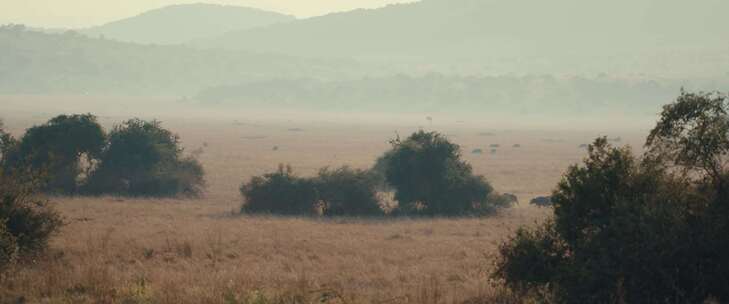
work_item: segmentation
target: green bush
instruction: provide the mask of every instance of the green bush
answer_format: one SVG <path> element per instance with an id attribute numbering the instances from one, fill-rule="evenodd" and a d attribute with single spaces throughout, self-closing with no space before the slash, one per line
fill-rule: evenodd
<path id="1" fill-rule="evenodd" d="M 635 157 L 629 148 L 611 148 L 606 137 L 598 139 L 588 148 L 588 155 L 581 166 L 571 166 L 553 194 L 554 220 L 535 230 L 520 230 L 515 237 L 501 246 L 501 259 L 494 274 L 514 290 L 535 295 L 557 303 L 703 303 L 711 298 L 723 303 L 729 301 L 729 277 L 729 214 L 729 197 L 726 186 L 729 182 L 729 169 L 724 161 L 729 155 L 729 118 L 726 97 L 714 94 L 693 94 L 683 92 L 676 102 L 665 107 L 660 120 L 648 138 L 646 154 L 641 158 Z"/>
<path id="2" fill-rule="evenodd" d="M 118 126 L 110 132 L 107 146 L 101 153 L 98 168 L 92 172 L 86 190 L 91 193 L 100 194 L 110 193 L 121 195 L 162 197 L 179 195 L 188 196 L 197 196 L 204 190 L 204 172 L 202 167 L 196 159 L 183 156 L 183 150 L 180 145 L 178 136 L 163 128 L 159 121 L 145 121 L 137 119 L 132 119 Z"/>
<path id="3" fill-rule="evenodd" d="M 318 201 L 318 196 L 315 183 L 311 179 L 303 178 L 294 175 L 290 166 L 286 166 L 280 165 L 277 172 L 254 177 L 247 183 L 241 186 L 240 191 L 244 199 L 244 203 L 241 210 L 242 213 L 257 214 L 294 215 L 311 215 L 316 213 Z"/>
<path id="4" fill-rule="evenodd" d="M 28 129 L 25 134 L 18 142 L 8 146 L 6 156 L 6 169 L 22 170 L 27 169 L 46 173 L 42 188 L 44 192 L 71 194 L 78 191 L 84 171 L 80 164 L 83 156 L 92 161 L 98 157 L 105 143 L 105 133 L 92 114 L 83 115 L 60 115 L 50 120 L 45 124 Z M 6 137 L 3 144 L 13 142 Z"/>
<path id="5" fill-rule="evenodd" d="M 403 141 L 397 139 L 392 141 L 393 148 L 386 156 L 387 161 L 386 176 L 387 183 L 395 189 L 395 199 L 400 203 L 394 214 L 446 215 L 451 216 L 474 215 L 493 210 L 496 206 L 489 201 L 489 197 L 493 192 L 491 185 L 481 176 L 474 175 L 471 166 L 461 159 L 460 147 L 450 142 L 443 136 L 435 132 L 418 131 Z"/>
<path id="6" fill-rule="evenodd" d="M 33 255 L 45 249 L 49 239 L 60 227 L 62 223 L 60 216 L 49 206 L 47 202 L 36 197 L 38 184 L 22 182 L 30 179 L 13 175 L 9 175 L 0 170 L 0 269 L 17 259 Z"/>
<path id="7" fill-rule="evenodd" d="M 388 184 L 387 179 L 387 170 L 392 154 L 391 150 L 378 158 L 373 166 L 369 170 L 370 175 L 372 175 L 373 179 L 378 191 L 383 192 L 388 192 L 392 191 L 392 187 Z"/>
<path id="8" fill-rule="evenodd" d="M 371 173 L 367 171 L 351 169 L 347 167 L 343 167 L 332 170 L 325 168 L 321 170 L 315 180 L 315 186 L 317 190 L 319 200 L 322 204 L 323 214 L 326 216 L 379 216 L 383 215 L 383 211 L 378 200 L 376 185 L 377 186 L 376 177 Z"/>
<path id="9" fill-rule="evenodd" d="M 0 168 L 4 168 L 6 165 L 6 157 L 12 149 L 16 146 L 17 142 L 14 137 L 5 131 L 3 122 L 4 121 L 0 120 Z"/>

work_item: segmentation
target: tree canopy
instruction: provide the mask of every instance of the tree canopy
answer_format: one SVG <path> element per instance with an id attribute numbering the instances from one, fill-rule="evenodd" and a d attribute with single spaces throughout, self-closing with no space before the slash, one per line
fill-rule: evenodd
<path id="1" fill-rule="evenodd" d="M 427 132 L 420 130 L 404 140 L 396 139 L 392 141 L 392 151 L 388 152 L 387 159 L 386 180 L 395 190 L 395 198 L 399 204 L 397 212 L 404 214 L 447 215 L 456 216 L 474 214 L 488 209 L 488 199 L 493 190 L 490 184 L 481 176 L 474 175 L 471 166 L 461 159 L 460 147 L 452 143 L 439 133 L 433 132 Z"/>
<path id="2" fill-rule="evenodd" d="M 726 97 L 719 94 L 683 92 L 676 102 L 665 106 L 660 119 L 646 141 L 647 152 L 641 157 L 636 157 L 630 148 L 613 148 L 605 138 L 599 138 L 588 148 L 588 155 L 582 164 L 570 167 L 553 193 L 554 219 L 536 229 L 522 229 L 512 239 L 501 246 L 501 258 L 494 276 L 504 280 L 512 289 L 559 303 L 703 303 L 712 298 L 722 303 L 729 301 L 729 277 L 729 234 L 729 197 L 725 189 L 729 174 L 726 158 L 729 145 L 729 118 L 726 114 Z"/>

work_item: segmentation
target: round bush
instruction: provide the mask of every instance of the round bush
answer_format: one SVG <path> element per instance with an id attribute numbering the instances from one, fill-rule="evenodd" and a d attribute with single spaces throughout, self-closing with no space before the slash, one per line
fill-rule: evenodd
<path id="1" fill-rule="evenodd" d="M 471 166 L 461 159 L 460 147 L 450 142 L 443 136 L 435 132 L 425 132 L 421 130 L 413 134 L 404 141 L 398 139 L 392 141 L 393 149 L 388 153 L 387 160 L 386 178 L 388 184 L 395 188 L 395 198 L 399 204 L 395 214 L 413 214 L 459 216 L 480 214 L 485 210 L 492 210 L 495 206 L 490 204 L 489 197 L 493 190 L 490 184 L 481 176 L 474 175 Z"/>
<path id="2" fill-rule="evenodd" d="M 182 195 L 183 196 L 196 196 L 202 193 L 204 186 L 204 170 L 196 159 L 183 156 L 183 150 L 180 144 L 178 136 L 163 128 L 159 121 L 145 121 L 137 119 L 132 119 L 116 127 L 110 132 L 108 145 L 101 153 L 99 167 L 91 174 L 87 187 L 87 191 L 98 194 L 111 193 L 121 195 L 163 197 Z"/>
<path id="3" fill-rule="evenodd" d="M 290 166 L 285 167 L 281 165 L 277 172 L 272 173 L 261 176 L 254 177 L 247 183 L 241 186 L 240 191 L 244 199 L 244 203 L 241 209 L 241 213 L 258 214 L 293 215 L 311 215 L 316 213 L 316 208 L 318 201 L 318 197 L 315 184 L 312 180 L 295 176 Z"/>
<path id="4" fill-rule="evenodd" d="M 377 178 L 368 171 L 356 170 L 346 167 L 331 170 L 327 168 L 321 170 L 315 180 L 315 184 L 323 210 L 324 216 L 379 216 L 383 215 L 383 211 L 379 203 L 377 195 Z"/>
<path id="5" fill-rule="evenodd" d="M 0 269 L 5 264 L 13 262 L 18 258 L 22 258 L 33 255 L 45 249 L 49 239 L 62 225 L 61 217 L 49 206 L 47 202 L 36 197 L 38 183 L 23 182 L 33 178 L 10 175 L 0 172 Z"/>
<path id="6" fill-rule="evenodd" d="M 105 144 L 105 134 L 102 128 L 96 121 L 96 117 L 90 114 L 84 115 L 61 115 L 54 118 L 45 124 L 28 129 L 23 137 L 11 148 L 7 147 L 6 169 L 28 169 L 38 172 L 44 172 L 44 182 L 42 186 L 43 191 L 48 192 L 69 194 L 77 192 L 81 182 L 80 178 L 85 169 L 80 166 L 82 157 L 86 156 L 88 160 L 96 160 Z M 4 140 L 5 143 L 11 140 Z"/>

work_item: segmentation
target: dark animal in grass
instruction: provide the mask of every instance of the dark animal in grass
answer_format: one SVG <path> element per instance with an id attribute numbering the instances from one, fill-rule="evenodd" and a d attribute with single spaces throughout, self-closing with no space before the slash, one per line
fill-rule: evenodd
<path id="1" fill-rule="evenodd" d="M 541 197 L 537 197 L 531 200 L 530 204 L 540 207 L 547 207 L 552 205 L 552 202 L 551 197 L 545 196 L 539 196 Z"/>

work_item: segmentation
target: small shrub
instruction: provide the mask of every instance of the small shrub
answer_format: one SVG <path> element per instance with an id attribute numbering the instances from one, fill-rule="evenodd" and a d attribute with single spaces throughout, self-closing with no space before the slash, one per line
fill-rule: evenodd
<path id="1" fill-rule="evenodd" d="M 254 177 L 247 183 L 241 186 L 240 191 L 244 199 L 244 203 L 241 210 L 242 213 L 259 214 L 294 215 L 310 215 L 315 213 L 318 202 L 318 197 L 315 184 L 312 180 L 295 176 L 290 166 L 286 166 L 280 165 L 277 172 L 272 173 L 261 176 Z"/>
<path id="2" fill-rule="evenodd" d="M 517 197 L 512 194 L 504 193 L 506 194 L 499 194 L 495 192 L 491 192 L 487 197 L 484 204 L 478 205 L 477 209 L 480 214 L 484 215 L 493 213 L 501 209 L 505 208 L 509 208 L 513 206 L 518 203 Z"/>
<path id="3" fill-rule="evenodd" d="M 26 183 L 30 178 L 6 174 L 0 171 L 0 269 L 19 258 L 30 256 L 40 252 L 46 248 L 49 238 L 59 229 L 62 224 L 61 218 L 54 210 L 50 208 L 47 202 L 37 198 L 36 194 L 38 187 L 38 183 Z"/>
<path id="4" fill-rule="evenodd" d="M 496 276 L 503 279 L 509 288 L 523 294 L 538 290 L 551 282 L 556 281 L 555 276 L 559 273 L 567 255 L 567 248 L 556 231 L 553 223 L 550 222 L 534 230 L 520 228 L 510 240 L 500 246 L 499 251 L 501 258 L 498 262 Z"/>
<path id="5" fill-rule="evenodd" d="M 344 167 L 332 170 L 327 168 L 321 169 L 315 181 L 315 185 L 318 192 L 319 198 L 323 205 L 323 214 L 326 216 L 374 216 L 384 214 L 378 200 L 376 188 L 376 178 L 370 172 Z"/>
<path id="6" fill-rule="evenodd" d="M 6 222 L 0 222 L 0 275 L 5 268 L 9 265 L 13 264 L 18 258 L 19 250 L 16 239 L 11 233 L 7 231 Z"/>

